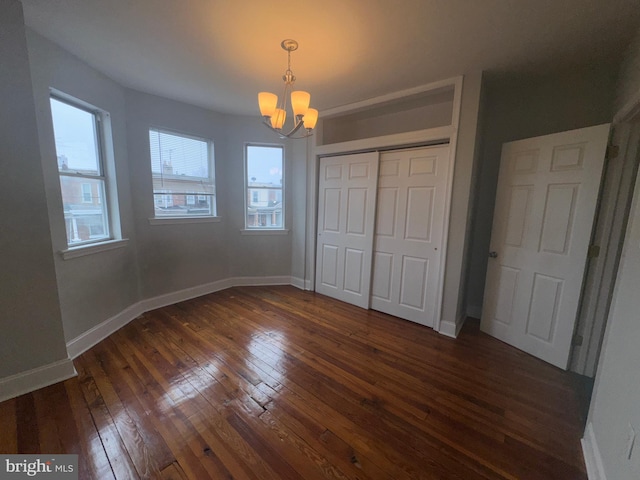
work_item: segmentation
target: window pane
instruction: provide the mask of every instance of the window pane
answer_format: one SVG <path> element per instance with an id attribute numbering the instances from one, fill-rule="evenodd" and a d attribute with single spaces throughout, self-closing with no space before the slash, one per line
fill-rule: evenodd
<path id="1" fill-rule="evenodd" d="M 150 149 L 153 176 L 186 176 L 209 180 L 210 174 L 209 170 L 208 145 L 205 141 L 150 129 Z"/>
<path id="2" fill-rule="evenodd" d="M 60 176 L 64 213 L 68 244 L 71 245 L 110 238 L 105 203 L 100 201 L 104 194 L 104 181 L 100 179 L 91 179 L 68 176 Z"/>
<path id="3" fill-rule="evenodd" d="M 212 148 L 210 142 L 198 139 L 151 129 L 149 133 L 151 162 L 153 182 L 155 216 L 190 216 L 194 215 L 209 216 L 215 215 L 215 190 L 211 154 Z"/>
<path id="4" fill-rule="evenodd" d="M 253 146 L 247 146 L 247 182 L 248 186 L 282 186 L 283 170 L 283 149 L 279 147 Z"/>
<path id="5" fill-rule="evenodd" d="M 255 189 L 249 188 L 249 199 L 247 205 L 246 228 L 283 228 L 283 213 L 282 189 Z"/>
<path id="6" fill-rule="evenodd" d="M 205 195 L 196 195 L 166 191 L 161 193 L 154 193 L 155 217 L 174 216 L 179 217 L 190 216 L 214 216 L 214 196 L 209 194 Z"/>
<path id="7" fill-rule="evenodd" d="M 247 149 L 246 168 L 247 175 L 246 182 L 246 200 L 247 204 L 246 221 L 246 228 L 284 229 L 283 216 L 283 147 L 277 147 L 248 145 Z"/>
<path id="8" fill-rule="evenodd" d="M 51 97 L 51 106 L 58 166 L 59 172 L 71 171 L 91 175 L 100 175 L 101 171 L 100 166 L 99 153 L 94 114 L 55 99 Z"/>

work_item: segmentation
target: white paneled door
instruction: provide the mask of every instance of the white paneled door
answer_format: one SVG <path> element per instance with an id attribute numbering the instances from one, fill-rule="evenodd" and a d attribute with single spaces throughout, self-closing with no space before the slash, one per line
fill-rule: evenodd
<path id="1" fill-rule="evenodd" d="M 481 324 L 481 329 L 499 339 L 563 369 L 567 369 L 597 202 L 610 125 L 602 125 L 503 144 L 494 216 Z"/>
<path id="2" fill-rule="evenodd" d="M 449 145 L 384 152 L 380 157 L 376 225 L 374 241 L 373 274 L 371 292 L 371 308 L 432 327 L 439 311 L 441 295 L 439 291 L 449 157 Z"/>
<path id="3" fill-rule="evenodd" d="M 321 158 L 320 163 L 319 182 L 316 275 L 316 291 L 340 300 L 365 308 L 369 308 L 370 285 L 378 171 L 378 152 Z"/>

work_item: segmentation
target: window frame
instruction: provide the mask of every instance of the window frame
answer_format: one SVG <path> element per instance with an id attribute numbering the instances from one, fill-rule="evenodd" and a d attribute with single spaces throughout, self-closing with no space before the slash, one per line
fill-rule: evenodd
<path id="1" fill-rule="evenodd" d="M 107 135 L 105 123 L 108 117 L 108 112 L 61 92 L 51 89 L 49 95 L 49 106 L 51 114 L 51 120 L 52 132 L 55 139 L 55 123 L 51 103 L 54 100 L 90 114 L 93 120 L 93 129 L 97 159 L 97 174 L 91 174 L 70 170 L 62 170 L 56 165 L 61 196 L 62 201 L 62 185 L 61 178 L 90 179 L 89 185 L 97 181 L 98 189 L 97 202 L 105 218 L 104 223 L 105 231 L 104 236 L 97 238 L 90 238 L 82 241 L 70 242 L 65 218 L 65 242 L 67 247 L 63 253 L 80 248 L 84 249 L 120 240 L 113 233 L 119 229 L 113 224 L 115 215 L 111 210 L 115 207 L 111 202 L 111 190 L 113 181 L 107 174 L 107 169 L 105 164 L 107 155 L 106 140 Z M 84 184 L 80 182 L 81 196 L 81 202 L 86 204 L 84 197 Z M 59 153 L 54 140 L 54 151 L 57 159 Z M 92 196 L 94 189 L 90 186 Z"/>
<path id="2" fill-rule="evenodd" d="M 244 219 L 243 221 L 244 227 L 242 231 L 243 234 L 280 234 L 288 232 L 286 221 L 286 147 L 282 144 L 248 142 L 244 144 L 243 181 L 244 185 L 243 190 L 243 202 L 244 206 L 243 215 Z M 249 151 L 249 147 L 279 148 L 282 153 L 282 182 L 280 186 L 264 187 L 249 187 L 248 171 Z M 282 203 L 281 226 L 252 226 L 248 225 L 248 208 L 249 190 L 273 190 L 278 188 L 281 192 Z"/>
<path id="3" fill-rule="evenodd" d="M 82 196 L 82 203 L 92 203 L 93 199 L 91 183 L 83 183 L 81 184 Z M 85 187 L 88 187 L 88 192 L 85 191 Z M 88 200 L 87 197 L 87 192 L 88 194 Z"/>
<path id="4" fill-rule="evenodd" d="M 152 204 L 153 213 L 149 220 L 150 225 L 159 225 L 171 223 L 191 223 L 214 222 L 219 221 L 219 217 L 217 211 L 217 191 L 215 167 L 215 144 L 213 139 L 199 136 L 167 128 L 154 125 L 150 125 L 147 130 L 149 162 L 151 176 Z M 151 147 L 150 136 L 153 131 L 159 134 L 166 134 L 185 138 L 206 143 L 207 153 L 208 177 L 213 189 L 213 194 L 199 193 L 194 191 L 190 188 L 185 188 L 184 192 L 180 192 L 164 189 L 156 194 L 153 183 L 154 183 L 153 161 L 151 153 Z M 185 205 L 193 205 L 188 203 L 188 197 L 193 197 L 195 206 L 199 204 L 198 196 L 211 197 L 211 213 L 207 214 L 163 215 L 156 215 L 156 195 L 170 196 L 173 205 L 173 195 L 184 195 Z M 201 183 L 203 177 L 184 176 L 184 180 L 195 183 Z"/>

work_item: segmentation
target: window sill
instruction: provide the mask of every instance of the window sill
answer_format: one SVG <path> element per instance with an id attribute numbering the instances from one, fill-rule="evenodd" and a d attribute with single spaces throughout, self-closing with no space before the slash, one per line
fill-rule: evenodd
<path id="1" fill-rule="evenodd" d="M 69 248 L 60 252 L 64 260 L 66 260 L 94 254 L 125 247 L 128 245 L 129 239 L 118 239 L 98 243 Z"/>
<path id="2" fill-rule="evenodd" d="M 182 224 L 211 223 L 216 223 L 221 222 L 221 217 L 217 216 L 213 217 L 209 216 L 205 217 L 195 217 L 153 217 L 148 219 L 151 226 L 152 225 L 159 225 Z"/>
<path id="3" fill-rule="evenodd" d="M 241 235 L 288 235 L 289 231 L 288 229 L 242 229 L 240 231 Z"/>

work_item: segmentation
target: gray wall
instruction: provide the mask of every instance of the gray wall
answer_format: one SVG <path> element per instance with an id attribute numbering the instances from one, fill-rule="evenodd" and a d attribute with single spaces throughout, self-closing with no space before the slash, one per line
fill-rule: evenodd
<path id="1" fill-rule="evenodd" d="M 472 212 L 472 191 L 475 183 L 478 137 L 478 126 L 480 119 L 480 102 L 483 79 L 481 71 L 465 75 L 463 83 L 460 114 L 451 200 L 445 271 L 442 312 L 441 321 L 459 324 L 464 317 L 466 308 L 465 301 L 465 291 L 467 264 L 469 260 L 470 230 L 470 220 Z"/>
<path id="2" fill-rule="evenodd" d="M 293 198 L 305 190 L 306 142 L 281 141 L 261 125 L 258 118 L 225 115 L 125 88 L 25 26 L 20 2 L 12 1 L 3 9 L 0 52 L 0 94 L 2 99 L 0 117 L 2 189 L 0 207 L 5 225 L 0 240 L 5 252 L 0 293 L 0 313 L 4 329 L 0 341 L 0 379 L 67 359 L 65 344 L 143 300 L 235 277 L 291 277 L 293 259 L 305 255 L 300 246 L 293 248 L 293 232 L 282 235 L 241 235 L 244 219 L 244 142 L 285 145 L 286 228 L 291 229 L 296 222 L 304 233 L 304 209 Z M 65 260 L 61 253 L 67 246 L 49 99 L 50 87 L 108 112 L 113 148 L 116 209 L 112 212 L 118 221 L 116 230 L 129 242 L 124 247 Z M 148 135 L 150 125 L 213 139 L 215 148 L 218 212 L 221 222 L 162 225 L 151 225 L 148 220 L 153 214 L 153 207 Z M 297 244 L 305 244 L 296 231 Z"/>
<path id="3" fill-rule="evenodd" d="M 285 228 L 291 228 L 293 216 L 294 165 L 298 160 L 290 141 L 282 141 L 261 125 L 257 117 L 224 115 L 197 107 L 128 89 L 126 94 L 131 182 L 142 290 L 142 295 L 145 299 L 233 277 L 290 276 L 291 270 L 292 234 L 274 235 L 267 233 L 259 235 L 243 235 L 244 219 L 244 143 L 285 145 Z M 210 139 L 214 141 L 217 212 L 220 222 L 161 225 L 150 225 L 148 218 L 153 216 L 152 186 L 149 153 L 148 130 L 152 126 Z"/>
<path id="4" fill-rule="evenodd" d="M 477 190 L 475 198 L 471 254 L 467 284 L 467 301 L 469 314 L 479 315 L 482 304 L 497 181 L 502 144 L 510 141 L 611 122 L 613 115 L 613 101 L 616 75 L 610 73 L 617 70 L 612 65 L 599 65 L 598 67 L 577 69 L 546 75 L 531 75 L 514 77 L 486 78 L 486 105 L 482 120 L 482 147 Z"/>
<path id="5" fill-rule="evenodd" d="M 640 178 L 637 178 L 634 199 L 610 312 L 607 324 L 605 337 L 598 367 L 585 438 L 597 445 L 602 463 L 604 478 L 613 479 L 625 479 L 640 478 L 640 330 L 638 288 L 640 281 Z M 629 50 L 621 72 L 620 83 L 616 103 L 620 109 L 635 100 L 640 100 L 640 31 Z M 626 454 L 630 425 L 637 434 L 634 451 L 631 459 L 627 459 Z M 636 115 L 635 121 L 640 122 Z"/>
<path id="6" fill-rule="evenodd" d="M 66 341 L 70 341 L 102 321 L 112 317 L 139 300 L 138 271 L 135 253 L 135 237 L 129 181 L 125 100 L 124 89 L 64 50 L 32 31 L 27 29 L 37 121 L 39 129 L 39 138 L 48 204 L 48 209 L 58 286 Z M 65 227 L 50 106 L 50 87 L 88 103 L 109 113 L 115 166 L 116 190 L 109 192 L 119 205 L 119 209 L 111 212 L 120 228 L 123 238 L 129 238 L 130 242 L 127 247 L 71 259 L 64 260 L 59 252 L 68 248 Z"/>
<path id="7" fill-rule="evenodd" d="M 631 104 L 640 102 L 640 28 L 630 44 L 626 52 L 620 71 L 619 79 L 616 92 L 615 102 L 616 112 L 621 111 Z"/>
<path id="8" fill-rule="evenodd" d="M 300 140 L 293 142 L 292 151 L 294 160 L 291 165 L 290 189 L 293 199 L 290 211 L 292 215 L 291 232 L 292 237 L 291 252 L 291 274 L 293 283 L 300 288 L 305 288 L 306 266 L 306 242 L 307 228 L 315 221 L 315 217 L 307 218 L 307 202 L 300 199 L 307 199 L 307 177 L 308 159 L 312 159 L 312 136 L 304 141 Z"/>
<path id="9" fill-rule="evenodd" d="M 127 133 L 130 160 L 132 207 L 135 220 L 136 236 L 141 284 L 141 297 L 145 299 L 222 279 L 228 276 L 228 262 L 225 241 L 225 230 L 228 226 L 227 203 L 226 199 L 228 167 L 230 163 L 226 153 L 224 126 L 224 117 L 214 112 L 148 94 L 127 90 L 126 94 L 127 112 Z M 149 127 L 157 127 L 209 139 L 214 142 L 217 209 L 222 218 L 221 223 L 206 223 L 151 225 L 148 219 L 154 216 L 153 193 L 149 148 Z"/>
<path id="10" fill-rule="evenodd" d="M 284 145 L 285 157 L 285 228 L 291 229 L 294 198 L 292 194 L 293 185 L 296 181 L 292 174 L 293 163 L 306 161 L 305 157 L 297 158 L 291 141 L 280 139 L 268 129 L 261 126 L 257 117 L 247 117 L 227 116 L 227 141 L 226 154 L 229 165 L 224 183 L 228 185 L 228 207 L 227 211 L 228 225 L 226 240 L 228 248 L 231 276 L 291 276 L 291 262 L 292 236 L 290 231 L 286 235 L 263 233 L 242 236 L 241 231 L 244 227 L 244 147 L 245 143 L 253 143 L 273 145 Z"/>
<path id="11" fill-rule="evenodd" d="M 38 135 L 22 7 L 18 1 L 10 0 L 3 3 L 0 26 L 0 177 L 2 184 L 0 190 L 0 248 L 2 252 L 0 287 L 0 379 L 34 368 L 53 363 L 67 358 L 59 303 L 48 218 L 44 176 L 37 140 Z"/>

